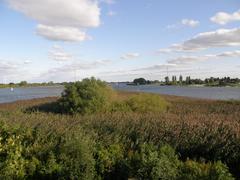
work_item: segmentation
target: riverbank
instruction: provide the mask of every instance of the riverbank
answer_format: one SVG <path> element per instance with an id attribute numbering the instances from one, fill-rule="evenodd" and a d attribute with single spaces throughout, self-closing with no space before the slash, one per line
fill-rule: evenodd
<path id="1" fill-rule="evenodd" d="M 74 155 L 74 163 L 78 162 L 86 167 L 88 173 L 97 174 L 98 176 L 107 178 L 120 177 L 124 178 L 129 177 L 142 177 L 135 169 L 145 168 L 141 156 L 148 158 L 147 154 L 143 155 L 137 153 L 145 153 L 146 149 L 143 152 L 143 144 L 153 145 L 161 148 L 163 144 L 167 144 L 173 148 L 176 154 L 174 162 L 166 157 L 164 157 L 170 168 L 168 172 L 174 172 L 172 176 L 168 173 L 169 177 L 175 176 L 175 173 L 183 173 L 181 168 L 187 168 L 190 176 L 194 169 L 198 167 L 198 173 L 205 172 L 207 177 L 208 168 L 214 168 L 214 162 L 220 161 L 228 166 L 232 174 L 239 177 L 240 170 L 238 165 L 240 161 L 240 101 L 226 101 L 204 100 L 165 95 L 161 97 L 167 101 L 170 105 L 166 112 L 156 113 L 143 113 L 125 112 L 105 113 L 81 116 L 82 115 L 74 115 L 58 114 L 51 110 L 58 98 L 54 97 L 19 101 L 0 105 L 0 115 L 1 125 L 3 123 L 13 131 L 15 128 L 19 133 L 18 126 L 21 130 L 27 129 L 28 134 L 22 137 L 35 139 L 31 152 L 40 161 L 45 158 L 44 162 L 49 163 L 53 163 L 49 168 L 49 172 L 52 177 L 61 169 L 54 169 L 57 167 L 66 168 L 61 163 L 61 158 L 59 157 L 65 146 L 71 151 L 67 155 L 75 153 L 73 147 L 85 148 L 79 151 L 85 153 L 83 162 Z M 118 92 L 120 98 L 126 99 L 137 93 L 123 92 Z M 145 159 L 149 163 L 146 168 L 162 168 L 156 165 L 149 159 Z M 64 143 L 64 137 L 73 141 L 67 141 L 70 145 L 59 145 L 59 143 Z M 149 147 L 148 153 L 154 153 L 155 150 Z M 155 156 L 161 161 L 162 156 Z M 180 163 L 180 167 L 172 165 Z M 135 168 L 131 163 L 138 165 Z M 73 145 L 79 143 L 77 147 Z M 34 165 L 39 168 L 40 165 Z M 203 166 L 204 170 L 200 171 Z M 93 167 L 91 163 L 95 164 Z M 208 164 L 209 161 L 212 165 Z"/>

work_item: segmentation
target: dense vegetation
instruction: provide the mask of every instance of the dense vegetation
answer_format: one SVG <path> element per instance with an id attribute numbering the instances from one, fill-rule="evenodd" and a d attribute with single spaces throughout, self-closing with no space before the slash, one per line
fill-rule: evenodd
<path id="1" fill-rule="evenodd" d="M 61 99 L 48 98 L 24 101 L 0 105 L 0 118 L 1 122 L 0 129 L 0 179 L 7 179 L 126 179 L 130 178 L 141 179 L 177 179 L 181 180 L 202 179 L 230 179 L 239 178 L 240 166 L 240 103 L 236 101 L 215 101 L 165 96 L 161 97 L 157 95 L 121 92 L 113 92 L 104 82 L 93 79 L 87 79 L 67 87 Z M 98 109 L 93 108 L 92 102 L 97 104 Z M 110 93 L 98 94 L 97 90 Z M 74 107 L 83 106 L 84 111 Z M 65 109 L 64 114 L 61 108 Z"/>

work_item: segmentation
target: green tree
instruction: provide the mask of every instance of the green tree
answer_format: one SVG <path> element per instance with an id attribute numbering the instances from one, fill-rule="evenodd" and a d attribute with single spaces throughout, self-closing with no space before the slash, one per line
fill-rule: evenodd
<path id="1" fill-rule="evenodd" d="M 169 77 L 167 75 L 165 78 L 165 84 L 168 85 L 169 85 Z"/>
<path id="2" fill-rule="evenodd" d="M 66 86 L 61 98 L 59 101 L 60 106 L 63 112 L 72 114 L 74 113 L 89 114 L 97 112 L 102 112 L 108 109 L 109 106 L 111 102 L 112 97 L 114 93 L 110 86 L 109 86 L 104 82 L 100 80 L 98 80 L 92 77 L 91 79 L 85 79 L 81 81 L 70 84 Z"/>
<path id="3" fill-rule="evenodd" d="M 143 85 L 147 83 L 146 79 L 142 78 L 136 78 L 138 79 L 134 79 L 133 83 L 137 85 L 140 84 L 138 85 Z"/>
<path id="4" fill-rule="evenodd" d="M 22 81 L 18 84 L 21 86 L 26 86 L 28 84 L 27 81 Z"/>
<path id="5" fill-rule="evenodd" d="M 183 76 L 181 74 L 179 77 L 179 84 L 182 84 L 183 80 Z"/>

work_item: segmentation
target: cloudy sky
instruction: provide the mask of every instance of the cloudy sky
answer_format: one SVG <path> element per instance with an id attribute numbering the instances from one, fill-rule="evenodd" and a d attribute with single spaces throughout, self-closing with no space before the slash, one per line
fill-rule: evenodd
<path id="1" fill-rule="evenodd" d="M 108 81 L 130 81 L 137 77 L 144 77 L 151 80 L 162 79 L 167 75 L 180 75 L 204 78 L 211 76 L 225 76 L 240 77 L 240 0 L 203 0 L 199 1 L 191 0 L 169 0 L 165 1 L 157 0 L 0 0 L 0 20 L 1 24 L 0 35 L 0 83 L 17 82 L 23 80 L 34 82 L 53 81 L 57 82 L 78 80 L 87 77 L 93 76 Z"/>

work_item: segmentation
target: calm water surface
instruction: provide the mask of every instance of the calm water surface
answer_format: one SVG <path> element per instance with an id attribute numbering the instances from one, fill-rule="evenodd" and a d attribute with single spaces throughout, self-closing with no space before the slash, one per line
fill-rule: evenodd
<path id="1" fill-rule="evenodd" d="M 0 103 L 11 102 L 13 102 L 19 100 L 30 99 L 46 97 L 53 96 L 59 96 L 63 90 L 63 87 L 59 86 L 57 87 L 38 87 L 20 88 L 14 88 L 14 89 L 12 92 L 10 88 L 8 88 L 0 89 Z"/>
<path id="2" fill-rule="evenodd" d="M 174 95 L 178 96 L 182 96 L 198 98 L 206 99 L 227 100 L 231 99 L 240 100 L 240 87 L 194 87 L 190 86 L 186 87 L 172 86 L 159 86 L 153 85 L 133 86 L 129 86 L 125 84 L 120 84 L 116 85 L 116 83 L 114 86 L 116 89 L 129 91 L 148 92 L 160 94 Z"/>
<path id="3" fill-rule="evenodd" d="M 116 89 L 130 91 L 145 92 L 149 92 L 153 93 L 173 95 L 199 98 L 208 99 L 213 99 L 226 100 L 231 99 L 240 100 L 240 88 L 224 87 L 188 87 L 166 86 L 157 86 L 153 85 L 141 86 L 129 86 L 119 83 L 121 84 L 115 84 L 111 86 Z M 60 96 L 63 89 L 62 85 L 57 87 L 41 87 L 19 88 L 15 88 L 14 91 L 11 91 L 10 88 L 0 89 L 0 103 L 11 102 L 19 100 L 38 98 L 53 96 Z"/>

